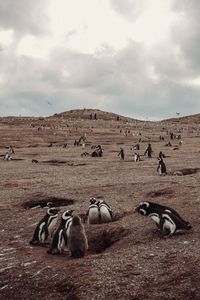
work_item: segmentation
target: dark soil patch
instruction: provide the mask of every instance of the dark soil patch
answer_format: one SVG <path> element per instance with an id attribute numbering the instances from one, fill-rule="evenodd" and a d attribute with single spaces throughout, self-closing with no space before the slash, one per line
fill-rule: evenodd
<path id="1" fill-rule="evenodd" d="M 146 197 L 152 197 L 152 198 L 161 196 L 166 195 L 171 195 L 175 192 L 171 189 L 169 188 L 163 188 L 165 189 L 161 189 L 156 191 L 152 191 L 145 194 Z"/>
<path id="2" fill-rule="evenodd" d="M 181 175 L 185 176 L 183 175 L 188 175 L 197 173 L 200 169 L 198 168 L 185 168 L 183 169 L 177 170 L 173 172 L 173 175 L 177 175 L 181 176 Z"/>
<path id="3" fill-rule="evenodd" d="M 68 162 L 66 161 L 65 161 L 53 159 L 53 160 L 40 161 L 42 162 L 40 163 L 49 163 L 53 165 L 65 164 Z"/>
<path id="4" fill-rule="evenodd" d="M 115 243 L 124 237 L 129 233 L 129 230 L 122 227 L 109 228 L 107 229 L 103 228 L 99 228 L 99 230 L 98 231 L 96 225 L 95 228 L 97 230 L 90 230 L 88 238 L 89 242 L 89 252 L 94 253 L 101 253 L 111 246 L 111 245 Z"/>
<path id="5" fill-rule="evenodd" d="M 22 203 L 22 207 L 23 207 L 26 209 L 30 209 L 38 206 L 39 207 L 43 207 L 47 206 L 47 203 L 50 203 L 52 207 L 55 207 L 66 206 L 74 204 L 74 200 L 72 199 L 67 198 L 53 197 L 45 197 L 41 198 L 37 198 L 31 199 Z"/>

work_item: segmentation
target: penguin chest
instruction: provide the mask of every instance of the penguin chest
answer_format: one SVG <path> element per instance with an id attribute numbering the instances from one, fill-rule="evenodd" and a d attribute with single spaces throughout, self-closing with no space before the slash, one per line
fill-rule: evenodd
<path id="1" fill-rule="evenodd" d="M 95 224 L 99 223 L 99 210 L 97 206 L 93 207 L 92 206 L 89 210 L 88 219 L 88 223 L 91 224 Z"/>
<path id="2" fill-rule="evenodd" d="M 161 176 L 162 173 L 162 167 L 163 166 L 159 165 L 158 171 Z"/>
<path id="3" fill-rule="evenodd" d="M 57 247 L 60 252 L 62 252 L 64 250 L 65 246 L 65 242 L 63 234 L 63 229 L 59 231 L 58 244 L 58 246 Z"/>
<path id="4" fill-rule="evenodd" d="M 150 214 L 149 216 L 158 226 L 160 222 L 160 218 L 159 215 L 155 213 L 156 214 Z"/>
<path id="5" fill-rule="evenodd" d="M 57 217 L 53 217 L 55 218 L 50 218 L 48 224 L 48 230 L 50 234 L 52 233 L 55 227 L 57 221 Z"/>
<path id="6" fill-rule="evenodd" d="M 67 240 L 69 238 L 70 226 L 71 228 L 72 222 L 72 218 L 71 218 L 66 222 L 65 229 L 66 227 L 66 232 Z"/>
<path id="7" fill-rule="evenodd" d="M 112 221 L 110 212 L 106 206 L 102 205 L 100 208 L 100 212 L 101 220 L 102 223 L 110 222 Z"/>
<path id="8" fill-rule="evenodd" d="M 169 231 L 172 235 L 176 230 L 176 225 L 171 218 L 165 218 L 165 220 L 163 224 L 163 229 Z"/>
<path id="9" fill-rule="evenodd" d="M 45 226 L 45 222 L 42 222 L 39 227 L 38 238 L 38 239 L 42 244 L 46 239 L 46 233 L 44 227 Z"/>

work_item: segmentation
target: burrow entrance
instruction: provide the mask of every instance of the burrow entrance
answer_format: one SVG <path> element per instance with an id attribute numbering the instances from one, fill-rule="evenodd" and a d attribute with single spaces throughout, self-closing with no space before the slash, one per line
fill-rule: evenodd
<path id="1" fill-rule="evenodd" d="M 74 204 L 74 199 L 67 198 L 61 197 L 35 197 L 31 199 L 22 203 L 22 207 L 26 209 L 30 209 L 42 207 L 47 207 L 48 203 L 50 205 L 48 206 L 57 207 L 66 206 Z"/>
<path id="2" fill-rule="evenodd" d="M 177 170 L 172 173 L 172 175 L 177 176 L 181 176 L 193 174 L 197 173 L 200 169 L 198 168 L 186 168 L 178 170 Z"/>
<path id="3" fill-rule="evenodd" d="M 155 191 L 148 192 L 144 195 L 147 197 L 152 197 L 152 198 L 161 196 L 166 195 L 170 195 L 174 194 L 174 191 L 172 189 L 168 188 L 162 188 L 164 189 L 160 189 Z"/>
<path id="4" fill-rule="evenodd" d="M 95 225 L 95 230 L 91 229 L 91 225 L 90 227 L 90 232 L 88 232 L 89 249 L 89 253 L 94 254 L 102 253 L 104 251 L 108 248 L 112 246 L 112 245 L 120 240 L 129 234 L 130 230 L 122 227 L 108 228 L 110 229 L 100 228 L 99 227 L 99 231 Z"/>

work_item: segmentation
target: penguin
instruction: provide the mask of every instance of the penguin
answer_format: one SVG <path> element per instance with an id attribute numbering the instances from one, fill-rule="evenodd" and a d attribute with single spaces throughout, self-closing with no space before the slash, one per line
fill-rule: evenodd
<path id="1" fill-rule="evenodd" d="M 58 214 L 59 209 L 53 208 L 48 208 L 47 211 L 46 215 L 43 217 L 36 227 L 34 233 L 32 240 L 29 243 L 32 245 L 37 245 L 42 244 L 46 241 L 48 237 L 52 232 L 55 226 L 57 220 Z"/>
<path id="2" fill-rule="evenodd" d="M 73 210 L 67 210 L 62 214 L 60 224 L 58 228 L 54 234 L 52 240 L 49 250 L 48 249 L 47 253 L 52 254 L 62 254 L 64 251 L 64 249 L 67 244 L 69 235 L 69 231 L 72 221 L 72 216 Z"/>
<path id="3" fill-rule="evenodd" d="M 72 223 L 70 227 L 69 231 L 68 248 L 72 257 L 77 258 L 79 258 L 85 256 L 85 254 L 88 248 L 88 242 L 84 227 L 79 216 L 75 215 L 72 219 Z"/>
<path id="4" fill-rule="evenodd" d="M 189 230 L 193 227 L 190 225 L 186 225 L 186 223 L 180 218 L 172 213 L 168 211 L 163 213 L 162 211 L 158 211 L 156 217 L 156 213 L 150 214 L 149 216 L 156 222 L 160 232 L 160 234 L 162 238 L 166 238 L 170 237 L 176 233 L 184 230 Z"/>
<path id="5" fill-rule="evenodd" d="M 88 219 L 88 224 L 96 224 L 100 223 L 100 218 L 99 207 L 98 207 L 96 198 L 93 198 L 93 196 L 90 200 L 90 204 L 86 215 Z"/>
<path id="6" fill-rule="evenodd" d="M 136 162 L 141 160 L 140 157 L 140 156 L 138 152 L 134 152 L 134 161 Z"/>
<path id="7" fill-rule="evenodd" d="M 38 163 L 38 160 L 34 159 L 32 159 L 32 163 Z"/>
<path id="8" fill-rule="evenodd" d="M 124 160 L 125 156 L 124 150 L 121 146 L 120 151 L 118 154 L 118 155 L 120 158 L 120 160 Z"/>
<path id="9" fill-rule="evenodd" d="M 53 202 L 46 202 L 48 203 L 43 202 L 45 203 L 41 202 L 41 203 L 36 205 L 32 204 L 34 205 L 30 207 L 30 209 L 43 208 L 49 208 L 53 207 Z"/>
<path id="10" fill-rule="evenodd" d="M 159 162 L 157 169 L 157 173 L 158 171 L 160 175 L 166 175 L 167 174 L 166 167 L 166 166 L 162 158 L 163 157 L 160 157 L 158 158 Z"/>
<path id="11" fill-rule="evenodd" d="M 156 223 L 159 228 L 161 214 L 170 214 L 174 216 L 175 219 L 176 217 L 179 223 L 180 221 L 187 230 L 188 230 L 192 228 L 191 224 L 187 221 L 186 221 L 179 215 L 177 211 L 167 206 L 160 205 L 160 204 L 148 201 L 143 201 L 145 202 L 142 202 L 137 206 L 136 211 L 143 215 L 151 217 Z"/>
<path id="12" fill-rule="evenodd" d="M 148 154 L 147 155 L 147 157 L 151 158 L 152 156 L 152 152 L 153 152 L 152 148 L 151 143 L 149 143 L 147 149 L 145 151 L 144 155 Z"/>
<path id="13" fill-rule="evenodd" d="M 113 217 L 113 213 L 112 210 L 108 204 L 104 201 L 103 200 L 99 200 L 96 204 L 98 205 L 100 216 L 100 223 L 105 223 L 112 222 Z"/>

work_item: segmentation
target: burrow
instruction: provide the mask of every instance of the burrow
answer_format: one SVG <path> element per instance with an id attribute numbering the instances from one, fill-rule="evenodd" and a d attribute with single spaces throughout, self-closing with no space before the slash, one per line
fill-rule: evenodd
<path id="1" fill-rule="evenodd" d="M 33 197 L 33 198 L 26 201 L 22 203 L 22 207 L 26 209 L 32 209 L 38 207 L 44 207 L 48 205 L 49 204 L 53 207 L 57 207 L 66 206 L 74 204 L 74 199 L 61 197 L 42 197 L 38 196 L 40 197 Z"/>
<path id="2" fill-rule="evenodd" d="M 91 254 L 96 254 L 104 252 L 105 250 L 109 248 L 115 243 L 119 241 L 129 234 L 130 230 L 126 228 L 123 227 L 105 228 L 105 225 L 99 225 L 102 226 L 98 228 L 97 226 L 92 225 L 90 227 L 90 229 L 88 233 L 87 233 L 89 245 L 89 250 L 87 251 Z M 95 228 L 93 230 L 92 226 Z"/>
<path id="3" fill-rule="evenodd" d="M 172 189 L 168 188 L 164 188 L 162 189 L 161 189 L 154 191 L 147 192 L 145 195 L 147 197 L 152 197 L 152 198 L 161 196 L 166 195 L 166 196 L 174 194 L 174 191 Z"/>
<path id="4" fill-rule="evenodd" d="M 197 173 L 200 169 L 198 168 L 183 168 L 185 169 L 180 169 L 173 172 L 172 171 L 172 175 L 177 176 L 181 176 L 193 174 Z"/>

